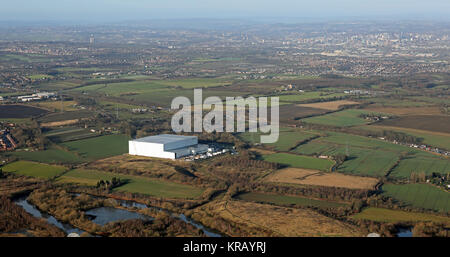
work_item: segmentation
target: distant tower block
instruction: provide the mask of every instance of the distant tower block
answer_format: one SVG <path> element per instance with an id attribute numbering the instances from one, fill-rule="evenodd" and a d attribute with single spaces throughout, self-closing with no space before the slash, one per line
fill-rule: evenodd
<path id="1" fill-rule="evenodd" d="M 91 34 L 89 41 L 90 44 L 93 45 L 95 41 L 94 35 Z"/>

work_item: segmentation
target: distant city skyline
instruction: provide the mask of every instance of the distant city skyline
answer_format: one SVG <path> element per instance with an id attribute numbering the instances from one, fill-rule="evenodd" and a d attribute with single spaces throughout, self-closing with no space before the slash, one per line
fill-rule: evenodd
<path id="1" fill-rule="evenodd" d="M 421 19 L 450 19 L 450 1 L 446 0 L 394 0 L 390 1 L 386 0 L 371 1 L 361 0 L 343 0 L 339 1 L 327 0 L 306 1 L 302 0 L 229 0 L 225 1 L 197 0 L 176 0 L 158 1 L 130 0 L 126 1 L 114 0 L 66 0 L 62 1 L 46 0 L 19 0 L 11 1 L 1 0 L 0 21 L 27 21 L 38 20 L 55 21 L 60 20 L 108 22 L 131 20 L 162 19 L 219 18 L 223 19 L 238 18 L 251 18 L 282 17 L 299 19 L 304 18 L 336 19 L 341 18 L 378 18 Z"/>

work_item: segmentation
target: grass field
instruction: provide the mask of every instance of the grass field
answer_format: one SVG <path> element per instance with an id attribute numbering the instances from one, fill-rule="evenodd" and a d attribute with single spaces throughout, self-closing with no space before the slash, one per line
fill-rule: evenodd
<path id="1" fill-rule="evenodd" d="M 446 133 L 450 134 L 450 116 L 436 115 L 413 115 L 409 116 L 402 116 L 398 118 L 386 120 L 376 125 L 388 126 L 409 128 L 434 132 L 439 132 Z"/>
<path id="2" fill-rule="evenodd" d="M 273 147 L 276 151 L 288 151 L 299 143 L 306 140 L 314 137 L 318 135 L 318 133 L 292 130 L 288 129 L 281 129 L 278 141 L 275 143 L 265 145 Z M 252 144 L 260 143 L 260 139 L 261 133 L 253 133 L 247 132 L 245 133 L 241 133 L 239 136 L 241 139 Z"/>
<path id="3" fill-rule="evenodd" d="M 139 172 L 139 174 L 152 177 L 162 178 L 166 178 L 175 179 L 181 177 L 186 176 L 176 171 L 175 167 L 184 167 L 188 168 L 188 164 L 181 162 L 174 162 L 171 160 L 166 159 L 137 156 L 125 154 L 103 159 L 90 163 L 89 167 L 96 170 L 108 170 L 113 167 L 119 169 Z"/>
<path id="4" fill-rule="evenodd" d="M 367 124 L 371 122 L 359 116 L 362 114 L 369 114 L 370 112 L 358 109 L 349 109 L 324 115 L 320 116 L 303 119 L 304 122 L 309 123 L 333 126 L 343 127 Z"/>
<path id="5" fill-rule="evenodd" d="M 448 104 L 450 100 L 450 99 L 447 94 L 447 97 L 439 97 L 441 98 L 433 97 L 415 96 L 408 98 L 415 101 L 423 101 L 428 103 L 429 104 Z"/>
<path id="6" fill-rule="evenodd" d="M 98 133 L 94 133 L 87 129 L 74 127 L 65 127 L 63 128 L 53 129 L 43 134 L 45 135 L 45 136 L 54 142 L 58 143 L 71 141 L 89 138 L 99 136 L 99 134 Z"/>
<path id="7" fill-rule="evenodd" d="M 44 55 L 38 54 L 3 54 L 0 56 L 0 60 L 10 62 L 23 62 L 27 63 L 42 62 L 49 62 L 53 59 Z"/>
<path id="8" fill-rule="evenodd" d="M 384 176 L 394 165 L 398 161 L 402 155 L 407 155 L 413 158 L 438 158 L 434 155 L 417 149 L 391 143 L 381 140 L 365 137 L 332 132 L 327 132 L 329 136 L 324 136 L 313 140 L 306 144 L 295 149 L 294 152 L 306 155 L 312 155 L 319 154 L 331 156 L 338 154 L 349 154 L 349 158 L 343 164 L 338 167 L 338 171 L 346 173 L 373 176 Z M 397 176 L 399 173 L 392 173 L 391 176 Z"/>
<path id="9" fill-rule="evenodd" d="M 111 109 L 116 110 L 116 108 L 121 109 L 125 109 L 130 110 L 136 108 L 141 108 L 143 107 L 139 105 L 135 105 L 122 103 L 110 101 L 99 101 L 99 105 L 107 109 Z"/>
<path id="10" fill-rule="evenodd" d="M 114 83 L 89 85 L 72 89 L 75 92 L 82 92 L 95 95 L 102 95 L 118 97 L 137 103 L 146 104 L 152 104 L 162 106 L 169 106 L 173 98 L 180 96 L 185 96 L 193 100 L 193 88 L 204 88 L 227 85 L 230 83 L 228 79 L 204 78 L 200 78 L 198 79 L 157 80 L 139 80 L 135 81 Z M 207 90 L 203 89 L 203 97 L 214 96 L 237 96 L 241 95 L 239 92 L 214 90 Z"/>
<path id="11" fill-rule="evenodd" d="M 75 107 L 77 104 L 77 102 L 73 101 L 63 101 L 61 104 L 61 101 L 44 101 L 46 102 L 40 101 L 42 102 L 36 102 L 31 105 L 34 105 L 43 108 L 48 109 L 52 111 L 56 111 L 56 112 L 64 110 L 65 111 L 75 111 L 78 109 Z"/>
<path id="12" fill-rule="evenodd" d="M 150 195 L 158 197 L 173 198 L 186 198 L 191 199 L 198 198 L 203 193 L 203 189 L 194 187 L 189 185 L 180 184 L 142 177 L 136 176 L 118 174 L 93 170 L 77 169 L 70 171 L 57 179 L 58 183 L 72 183 L 93 186 L 95 186 L 99 180 L 110 180 L 114 177 L 129 181 L 124 185 L 114 189 L 116 191 L 122 191 L 134 193 L 138 193 Z"/>
<path id="13" fill-rule="evenodd" d="M 176 89 L 174 88 L 166 89 L 154 90 L 150 92 L 141 94 L 127 95 L 123 96 L 128 99 L 137 103 L 154 104 L 161 106 L 169 106 L 173 99 L 179 96 L 183 96 L 189 98 L 193 104 L 194 98 L 194 89 Z M 217 96 L 222 98 L 227 97 L 241 96 L 242 94 L 241 92 L 220 90 L 214 90 L 204 89 L 202 93 L 203 97 L 204 98 L 212 96 Z"/>
<path id="14" fill-rule="evenodd" d="M 323 102 L 304 104 L 299 104 L 299 106 L 304 107 L 316 108 L 320 109 L 333 110 L 337 110 L 342 106 L 348 105 L 352 105 L 361 104 L 358 102 L 346 100 L 339 100 L 337 101 Z"/>
<path id="15" fill-rule="evenodd" d="M 100 136 L 84 129 L 70 127 L 53 130 L 45 134 L 58 143 L 64 142 L 60 144 L 69 150 L 62 149 L 51 145 L 49 149 L 41 151 L 17 151 L 9 153 L 8 154 L 24 160 L 34 161 L 46 163 L 54 163 L 58 164 L 67 163 L 75 164 L 90 161 L 122 154 L 128 152 L 128 137 L 121 135 L 114 135 Z"/>
<path id="16" fill-rule="evenodd" d="M 332 98 L 345 96 L 347 94 L 341 93 L 334 93 L 314 92 L 306 92 L 302 93 L 285 95 L 280 95 L 279 98 L 280 102 L 298 102 L 315 99 L 332 99 Z"/>
<path id="17" fill-rule="evenodd" d="M 166 86 L 161 84 L 156 81 L 132 81 L 130 82 L 106 83 L 102 83 L 84 86 L 73 89 L 71 91 L 93 92 L 111 95 L 112 96 L 120 96 L 121 94 L 133 92 L 131 93 L 145 93 L 149 92 L 153 90 L 166 88 Z"/>
<path id="18" fill-rule="evenodd" d="M 65 167 L 45 164 L 27 161 L 18 161 L 8 164 L 2 168 L 3 171 L 8 172 L 12 172 L 16 174 L 27 176 L 34 177 L 49 179 L 59 175 L 63 173 L 66 169 Z"/>
<path id="19" fill-rule="evenodd" d="M 150 111 L 142 113 L 134 113 L 133 114 L 132 109 L 139 109 L 137 108 L 149 109 L 149 107 L 144 105 L 136 105 L 119 102 L 107 101 L 99 101 L 99 105 L 108 113 L 112 116 L 116 116 L 118 114 L 121 120 L 122 119 L 126 119 L 124 120 L 140 118 L 139 119 L 145 118 L 149 118 L 154 117 L 154 114 Z"/>
<path id="20" fill-rule="evenodd" d="M 263 155 L 263 159 L 269 162 L 278 163 L 298 168 L 313 169 L 325 171 L 329 171 L 334 164 L 334 162 L 330 160 L 326 159 L 322 159 L 306 156 L 297 155 L 293 154 L 281 153 L 274 153 L 276 154 Z"/>
<path id="21" fill-rule="evenodd" d="M 402 159 L 399 164 L 399 165 L 394 168 L 391 174 L 393 176 L 403 178 L 409 178 L 412 172 L 418 173 L 425 173 L 426 175 L 430 175 L 434 172 L 444 174 L 450 173 L 450 160 L 443 157 L 435 156 L 437 157 L 429 157 L 415 156 L 410 158 Z"/>
<path id="22" fill-rule="evenodd" d="M 360 175 L 365 175 L 379 177 L 385 175 L 398 159 L 400 154 L 404 150 L 408 150 L 408 148 L 397 148 L 395 144 L 392 146 L 385 142 L 362 137 L 349 135 L 338 133 L 330 133 L 329 137 L 321 137 L 310 142 L 295 149 L 294 152 L 307 155 L 322 155 L 333 156 L 339 154 L 349 154 L 349 158 L 342 164 L 338 167 L 338 171 L 351 174 Z"/>
<path id="23" fill-rule="evenodd" d="M 60 81 L 51 81 L 47 83 L 42 83 L 41 86 L 48 90 L 58 90 L 71 88 L 79 85 L 84 82 L 83 81 L 79 79 L 68 79 L 70 80 Z"/>
<path id="24" fill-rule="evenodd" d="M 367 98 L 364 100 L 377 103 L 377 105 L 384 107 L 421 107 L 433 105 L 434 104 L 421 100 L 425 98 L 422 96 L 415 99 L 411 99 L 413 98 L 407 99 L 396 99 L 377 97 L 371 98 Z"/>
<path id="25" fill-rule="evenodd" d="M 338 167 L 338 171 L 358 175 L 367 175 L 371 176 L 380 177 L 386 175 L 389 170 L 394 166 L 398 159 L 398 157 L 389 152 L 377 151 L 366 151 L 361 148 L 361 152 L 359 152 L 357 157 L 351 158 Z M 358 151 L 357 147 L 353 151 Z"/>
<path id="26" fill-rule="evenodd" d="M 412 107 L 386 107 L 377 105 L 373 106 L 372 105 L 363 109 L 374 112 L 391 114 L 396 115 L 442 115 L 442 114 L 439 107 L 434 106 Z"/>
<path id="27" fill-rule="evenodd" d="M 434 186 L 425 184 L 408 184 L 402 185 L 386 184 L 382 187 L 383 195 L 391 197 L 403 203 L 417 208 L 421 208 L 433 210 L 443 212 L 450 212 L 450 193 L 444 191 Z"/>
<path id="28" fill-rule="evenodd" d="M 3 122 L 12 123 L 25 125 L 32 124 L 32 122 L 31 118 L 0 118 L 0 122 Z"/>
<path id="29" fill-rule="evenodd" d="M 83 161 L 80 157 L 73 153 L 52 147 L 52 148 L 46 150 L 40 151 L 16 151 L 11 153 L 11 155 L 24 160 L 34 161 L 46 163 L 80 163 Z"/>
<path id="30" fill-rule="evenodd" d="M 234 200 L 234 201 L 212 202 L 197 209 L 198 214 L 193 215 L 193 219 L 202 219 L 201 213 L 207 213 L 203 216 L 213 217 L 214 219 L 221 218 L 234 223 L 247 225 L 240 227 L 245 230 L 248 226 L 249 235 L 258 236 L 263 236 L 264 234 L 258 233 L 254 234 L 255 228 L 271 231 L 273 236 L 310 237 L 327 237 L 350 236 L 363 236 L 362 232 L 356 227 L 325 216 L 308 209 L 301 209 L 276 206 L 251 202 Z M 210 219 L 213 224 L 215 222 Z"/>
<path id="31" fill-rule="evenodd" d="M 310 170 L 294 168 L 287 168 L 276 171 L 265 178 L 265 181 L 269 182 L 298 184 L 320 186 L 334 187 L 338 187 L 354 189 L 367 189 L 369 190 L 374 189 L 375 185 L 378 183 L 378 179 L 366 177 L 361 177 L 341 174 L 336 172 L 330 173 L 326 172 L 322 172 L 315 170 Z"/>
<path id="32" fill-rule="evenodd" d="M 71 120 L 87 118 L 91 117 L 93 114 L 92 112 L 85 110 L 80 110 L 78 111 L 62 112 L 56 113 L 52 113 L 39 118 L 38 121 L 42 123 L 60 122 L 61 121 Z"/>
<path id="33" fill-rule="evenodd" d="M 346 204 L 342 203 L 332 202 L 328 201 L 311 199 L 302 197 L 281 195 L 272 194 L 258 193 L 251 192 L 247 193 L 239 194 L 236 198 L 240 200 L 256 202 L 277 204 L 280 205 L 291 205 L 291 204 L 300 206 L 311 207 L 335 208 L 346 206 Z"/>
<path id="34" fill-rule="evenodd" d="M 434 132 L 422 130 L 408 128 L 404 128 L 389 126 L 367 125 L 369 126 L 364 126 L 358 127 L 364 130 L 379 131 L 393 131 L 400 132 L 417 137 L 423 139 L 423 143 L 432 146 L 444 149 L 450 150 L 450 133 Z"/>
<path id="35" fill-rule="evenodd" d="M 450 218 L 448 217 L 441 216 L 423 213 L 409 212 L 399 210 L 395 210 L 380 208 L 375 208 L 371 207 L 365 209 L 361 212 L 351 217 L 354 219 L 358 219 L 374 221 L 379 222 L 388 222 L 392 223 L 401 222 L 427 222 L 427 221 L 439 223 L 450 224 Z"/>
<path id="36" fill-rule="evenodd" d="M 94 160 L 113 156 L 123 154 L 128 152 L 128 142 L 129 138 L 124 135 L 107 135 L 98 137 L 79 140 L 67 142 L 60 144 L 66 147 L 71 151 L 78 153 L 79 155 L 87 160 Z"/>
<path id="37" fill-rule="evenodd" d="M 231 80 L 224 79 L 218 78 L 191 78 L 187 79 L 179 79 L 167 80 L 159 81 L 160 84 L 173 87 L 181 87 L 189 89 L 196 88 L 202 88 L 211 87 L 222 86 L 231 84 Z"/>

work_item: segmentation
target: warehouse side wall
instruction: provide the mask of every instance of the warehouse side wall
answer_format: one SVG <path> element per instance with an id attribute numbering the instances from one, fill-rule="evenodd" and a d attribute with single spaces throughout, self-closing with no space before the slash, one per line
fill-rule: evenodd
<path id="1" fill-rule="evenodd" d="M 132 155 L 144 156 L 151 157 L 164 158 L 175 159 L 176 156 L 175 153 L 169 152 L 165 152 L 164 149 L 164 145 L 162 144 L 150 143 L 133 141 L 129 141 L 129 154 Z"/>

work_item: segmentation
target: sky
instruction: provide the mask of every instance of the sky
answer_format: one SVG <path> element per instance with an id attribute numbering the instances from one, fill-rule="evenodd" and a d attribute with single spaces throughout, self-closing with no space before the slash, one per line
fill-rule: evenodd
<path id="1" fill-rule="evenodd" d="M 426 18 L 448 19 L 450 15 L 450 0 L 307 0 L 226 0 L 222 1 L 214 0 L 0 0 L 0 20 L 5 21 L 11 20 L 24 21 L 38 20 L 59 21 L 69 20 L 112 21 L 146 20 L 155 19 L 219 18 L 223 19 L 238 18 L 259 18 L 276 17 L 309 18 L 388 17 L 396 17 L 405 19 Z"/>

